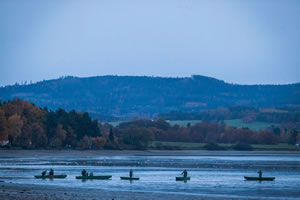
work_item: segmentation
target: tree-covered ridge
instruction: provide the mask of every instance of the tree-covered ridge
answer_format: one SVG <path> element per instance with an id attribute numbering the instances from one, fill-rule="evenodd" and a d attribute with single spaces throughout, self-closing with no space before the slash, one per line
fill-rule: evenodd
<path id="1" fill-rule="evenodd" d="M 0 98 L 3 100 L 10 100 L 16 97 L 28 100 L 33 103 L 42 107 L 47 106 L 51 109 L 55 110 L 61 108 L 69 111 L 73 109 L 83 112 L 89 112 L 91 116 L 101 119 L 114 120 L 108 116 L 113 116 L 131 119 L 137 117 L 152 117 L 159 113 L 175 110 L 186 112 L 197 112 L 206 109 L 213 109 L 221 107 L 238 106 L 249 106 L 257 108 L 274 108 L 283 107 L 294 108 L 300 106 L 300 84 L 278 85 L 245 85 L 229 84 L 216 79 L 202 76 L 195 76 L 184 78 L 141 77 L 133 76 L 100 76 L 86 78 L 68 77 L 54 80 L 44 81 L 28 85 L 17 85 L 4 87 L 0 88 Z"/>

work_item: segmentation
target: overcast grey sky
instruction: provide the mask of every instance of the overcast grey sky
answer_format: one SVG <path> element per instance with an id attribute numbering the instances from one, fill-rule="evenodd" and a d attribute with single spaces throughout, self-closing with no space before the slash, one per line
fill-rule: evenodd
<path id="1" fill-rule="evenodd" d="M 179 77 L 197 74 L 209 76 L 224 80 L 231 83 L 251 84 L 256 83 L 289 83 L 300 82 L 300 0 L 106 0 L 0 0 L 0 85 L 12 84 L 23 81 L 36 81 L 55 78 L 66 75 L 80 76 L 81 77 L 103 75 L 146 75 Z"/>

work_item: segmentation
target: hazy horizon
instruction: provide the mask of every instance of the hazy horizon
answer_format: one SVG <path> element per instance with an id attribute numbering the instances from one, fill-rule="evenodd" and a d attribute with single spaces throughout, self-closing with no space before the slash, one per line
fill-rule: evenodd
<path id="1" fill-rule="evenodd" d="M 0 5 L 0 28 L 5 31 L 0 31 L 0 86 L 11 85 L 16 83 L 54 79 L 67 75 L 79 77 L 84 77 L 108 75 L 119 75 L 173 77 L 189 77 L 196 74 L 215 78 L 229 83 L 244 84 L 287 84 L 300 82 L 300 36 L 300 1 L 294 0 L 287 1 L 281 0 L 276 1 L 266 0 L 239 1 L 231 0 L 202 1 L 190 0 L 141 1 L 131 0 L 102 1 L 92 0 L 85 1 L 67 0 L 63 1 L 55 0 L 38 1 L 34 0 L 23 1 L 19 0 L 1 0 Z"/>
<path id="2" fill-rule="evenodd" d="M 244 85 L 285 85 L 296 84 L 300 84 L 300 82 L 284 83 L 261 83 L 248 83 L 248 84 L 229 82 L 225 80 L 219 79 L 214 77 L 206 76 L 198 74 L 193 74 L 190 76 L 163 76 L 145 75 L 120 75 L 106 74 L 108 75 L 104 75 L 86 76 L 79 76 L 67 75 L 49 79 L 45 79 L 34 81 L 29 81 L 27 80 L 19 82 L 15 82 L 14 84 L 2 85 L 0 85 L 0 87 L 12 86 L 16 84 L 21 85 L 25 85 L 34 84 L 45 81 L 49 81 L 53 80 L 62 79 L 69 77 L 80 78 L 89 78 L 106 76 L 110 76 L 129 77 L 127 76 L 136 77 L 145 77 L 164 78 L 192 78 L 192 76 L 204 76 L 204 77 L 216 79 L 220 81 L 224 81 L 224 82 L 229 84 Z"/>

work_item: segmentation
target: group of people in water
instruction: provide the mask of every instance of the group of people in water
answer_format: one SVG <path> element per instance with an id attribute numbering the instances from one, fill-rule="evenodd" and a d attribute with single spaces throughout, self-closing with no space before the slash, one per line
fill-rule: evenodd
<path id="1" fill-rule="evenodd" d="M 54 170 L 51 168 L 48 174 L 50 176 L 54 176 Z M 47 170 L 45 170 L 41 173 L 43 177 L 46 176 L 47 172 Z"/>
<path id="2" fill-rule="evenodd" d="M 85 177 L 88 176 L 93 176 L 93 172 L 88 173 L 84 168 L 81 173 L 81 175 Z M 188 173 L 186 169 L 181 173 L 185 179 L 188 175 Z M 54 176 L 54 170 L 51 168 L 48 175 L 50 176 Z M 131 168 L 129 171 L 129 177 L 132 178 L 133 176 L 133 171 Z M 46 176 L 47 172 L 47 170 L 45 170 L 41 173 L 43 177 Z"/>
<path id="3" fill-rule="evenodd" d="M 85 177 L 88 176 L 93 176 L 93 172 L 88 173 L 84 168 L 81 173 L 81 175 Z M 132 178 L 133 176 L 133 171 L 131 168 L 129 172 L 129 177 Z"/>
<path id="4" fill-rule="evenodd" d="M 93 172 L 88 173 L 84 168 L 81 173 L 82 176 L 93 176 Z"/>
<path id="5" fill-rule="evenodd" d="M 93 172 L 88 173 L 84 168 L 81 173 L 82 176 L 93 176 Z M 181 173 L 185 179 L 186 177 L 187 179 L 188 174 L 187 170 L 186 169 Z M 48 175 L 50 176 L 54 176 L 54 170 L 51 168 Z M 129 177 L 132 178 L 133 176 L 133 171 L 131 168 L 129 172 Z M 257 173 L 259 174 L 259 178 L 262 178 L 262 172 L 260 169 Z M 47 170 L 46 170 L 42 172 L 42 175 L 43 177 L 46 176 L 47 172 Z"/>

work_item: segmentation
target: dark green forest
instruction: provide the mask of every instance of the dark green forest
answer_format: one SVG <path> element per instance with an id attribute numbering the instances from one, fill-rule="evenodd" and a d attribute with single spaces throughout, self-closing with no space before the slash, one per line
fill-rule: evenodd
<path id="1" fill-rule="evenodd" d="M 17 97 L 35 104 L 41 107 L 47 106 L 49 109 L 56 110 L 61 107 L 67 111 L 74 109 L 81 112 L 89 112 L 90 117 L 103 121 L 115 121 L 119 118 L 128 120 L 143 117 L 152 119 L 160 113 L 164 113 L 172 111 L 191 112 L 199 112 L 203 110 L 242 106 L 247 106 L 255 108 L 280 108 L 295 109 L 300 107 L 300 83 L 284 85 L 246 85 L 230 84 L 220 80 L 203 76 L 195 75 L 195 76 L 183 78 L 174 78 L 126 76 L 104 76 L 84 78 L 68 77 L 53 80 L 43 81 L 32 84 L 17 84 L 0 88 L 0 98 L 5 101 L 13 99 Z"/>

